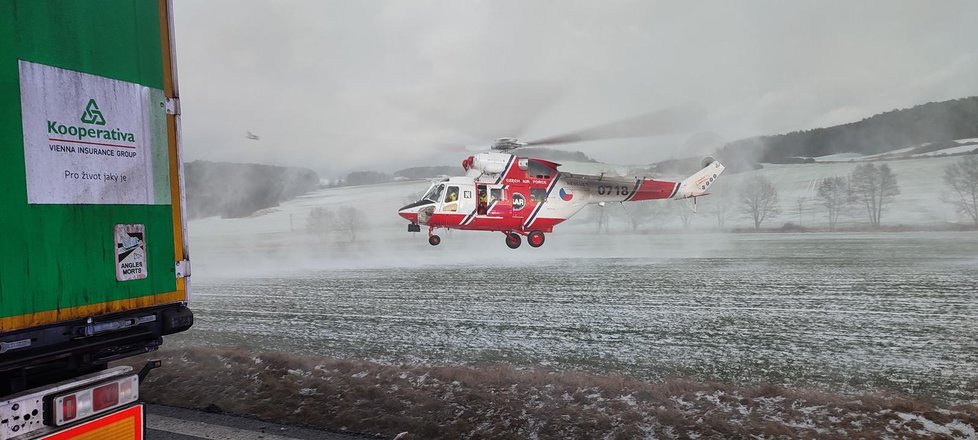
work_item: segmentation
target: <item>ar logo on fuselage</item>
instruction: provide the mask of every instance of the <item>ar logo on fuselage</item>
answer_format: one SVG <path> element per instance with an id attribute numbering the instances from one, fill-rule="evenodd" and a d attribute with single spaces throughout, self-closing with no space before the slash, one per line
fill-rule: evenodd
<path id="1" fill-rule="evenodd" d="M 513 196 L 513 203 L 512 201 L 513 210 L 520 210 L 524 208 L 525 204 L 525 199 L 523 195 L 518 193 L 514 193 Z"/>

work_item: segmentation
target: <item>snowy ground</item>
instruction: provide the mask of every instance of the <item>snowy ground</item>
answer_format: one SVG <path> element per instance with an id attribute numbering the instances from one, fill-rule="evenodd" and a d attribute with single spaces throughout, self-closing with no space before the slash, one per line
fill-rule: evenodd
<path id="1" fill-rule="evenodd" d="M 899 159 L 932 157 L 959 154 L 972 152 L 978 148 L 978 138 L 968 138 L 952 141 L 958 145 L 930 152 L 924 153 L 911 154 L 912 150 L 919 147 L 929 145 L 912 146 L 889 151 L 884 153 L 869 155 L 865 155 L 858 153 L 840 153 L 815 157 L 816 162 L 864 161 L 870 161 L 882 159 Z"/>
<path id="2" fill-rule="evenodd" d="M 978 332 L 973 323 L 978 321 L 978 235 L 962 233 L 803 234 L 714 234 L 698 236 L 580 236 L 535 252 L 478 254 L 479 240 L 457 238 L 436 249 L 417 241 L 418 260 L 403 251 L 375 260 L 355 251 L 349 260 L 305 260 L 305 267 L 278 275 L 243 272 L 242 276 L 211 277 L 207 270 L 195 272 L 194 309 L 198 318 L 194 331 L 179 337 L 195 344 L 237 346 L 384 361 L 444 365 L 502 362 L 621 373 L 654 379 L 678 376 L 737 383 L 772 383 L 844 391 L 881 389 L 954 401 L 978 400 Z"/>
<path id="3" fill-rule="evenodd" d="M 405 440 L 487 438 L 539 439 L 832 439 L 977 439 L 978 405 L 955 406 L 882 394 L 834 394 L 805 389 L 708 383 L 679 379 L 644 381 L 629 377 L 558 371 L 548 367 L 516 368 L 503 364 L 474 367 L 438 367 L 422 365 L 396 365 L 278 352 L 197 347 L 186 349 L 168 348 L 152 354 L 167 366 L 153 373 L 140 386 L 140 397 L 156 403 L 248 415 L 269 421 L 364 433 Z M 266 429 L 266 438 L 277 438 L 278 433 L 298 434 L 296 428 L 283 426 L 278 430 Z M 186 430 L 187 422 L 169 424 L 178 431 L 202 435 L 203 430 Z M 231 438 L 248 436 L 235 425 Z M 132 362 L 138 368 L 148 357 Z"/>

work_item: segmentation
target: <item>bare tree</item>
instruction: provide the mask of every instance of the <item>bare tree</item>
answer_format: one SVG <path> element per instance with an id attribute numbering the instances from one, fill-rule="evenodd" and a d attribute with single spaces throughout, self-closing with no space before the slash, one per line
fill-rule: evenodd
<path id="1" fill-rule="evenodd" d="M 742 213 L 753 219 L 755 230 L 759 230 L 761 224 L 766 220 L 774 217 L 781 213 L 777 191 L 771 181 L 761 176 L 752 176 L 743 182 L 739 188 L 739 208 Z"/>
<path id="2" fill-rule="evenodd" d="M 639 227 L 651 221 L 660 221 L 661 209 L 662 203 L 655 201 L 643 201 L 636 203 L 622 204 L 627 216 L 633 232 L 638 230 Z"/>
<path id="3" fill-rule="evenodd" d="M 608 211 L 604 205 L 593 205 L 589 207 L 590 211 L 588 218 L 594 221 L 597 227 L 596 232 L 601 233 L 602 231 L 606 233 L 609 232 L 609 226 L 611 214 Z"/>
<path id="4" fill-rule="evenodd" d="M 827 210 L 830 231 L 834 231 L 841 213 L 847 210 L 852 204 L 852 196 L 847 179 L 845 177 L 837 176 L 824 179 L 818 184 L 816 197 Z"/>
<path id="5" fill-rule="evenodd" d="M 322 236 L 328 235 L 335 221 L 335 214 L 327 208 L 321 207 L 314 207 L 307 216 L 306 223 L 306 230 L 310 233 Z"/>
<path id="6" fill-rule="evenodd" d="M 871 163 L 867 163 L 856 167 L 850 177 L 850 185 L 855 199 L 863 203 L 867 210 L 872 226 L 879 228 L 881 219 L 881 214 L 886 203 L 900 193 L 896 180 L 889 167 L 885 164 L 878 167 Z"/>
<path id="7" fill-rule="evenodd" d="M 733 204 L 734 199 L 729 194 L 729 190 L 719 189 L 713 191 L 710 197 L 705 198 L 706 201 L 705 212 L 714 216 L 717 222 L 718 229 L 724 229 L 726 219 Z"/>
<path id="8" fill-rule="evenodd" d="M 678 203 L 674 202 L 671 205 L 674 213 L 677 214 L 681 221 L 684 229 L 688 229 L 696 214 L 696 213 L 690 205 L 689 200 L 683 200 Z"/>
<path id="9" fill-rule="evenodd" d="M 944 194 L 943 199 L 949 203 L 953 204 L 959 212 L 971 218 L 978 229 L 978 156 L 971 155 L 945 167 L 944 182 L 952 191 L 948 194 Z"/>
<path id="10" fill-rule="evenodd" d="M 352 242 L 356 241 L 358 231 L 365 226 L 366 217 L 360 210 L 354 207 L 344 206 L 337 211 L 336 218 L 336 229 L 342 233 Z"/>
<path id="11" fill-rule="evenodd" d="M 803 225 L 803 215 L 805 207 L 808 201 L 808 197 L 802 196 L 797 199 L 796 201 L 797 213 L 798 211 L 799 226 Z"/>

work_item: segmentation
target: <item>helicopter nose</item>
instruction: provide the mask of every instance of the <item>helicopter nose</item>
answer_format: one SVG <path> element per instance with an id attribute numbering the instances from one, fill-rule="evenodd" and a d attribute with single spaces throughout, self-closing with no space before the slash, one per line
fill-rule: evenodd
<path id="1" fill-rule="evenodd" d="M 398 214 L 405 219 L 413 223 L 417 223 L 418 213 L 418 207 L 411 205 L 407 205 L 399 210 Z"/>

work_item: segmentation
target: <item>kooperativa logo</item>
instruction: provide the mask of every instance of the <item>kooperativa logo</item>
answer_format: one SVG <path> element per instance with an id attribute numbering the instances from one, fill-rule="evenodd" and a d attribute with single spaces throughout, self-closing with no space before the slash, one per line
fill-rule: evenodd
<path id="1" fill-rule="evenodd" d="M 133 143 L 136 141 L 134 133 L 123 131 L 120 129 L 98 129 L 82 126 L 68 126 L 57 121 L 47 120 L 47 126 L 49 135 L 69 136 L 81 140 L 85 138 L 118 141 L 123 141 Z M 90 98 L 80 119 L 82 123 L 100 126 L 105 126 L 107 122 L 95 99 Z"/>
<path id="2" fill-rule="evenodd" d="M 94 99 L 90 99 L 81 117 L 81 122 L 88 124 L 91 124 L 103 126 L 107 123 L 97 104 Z"/>

